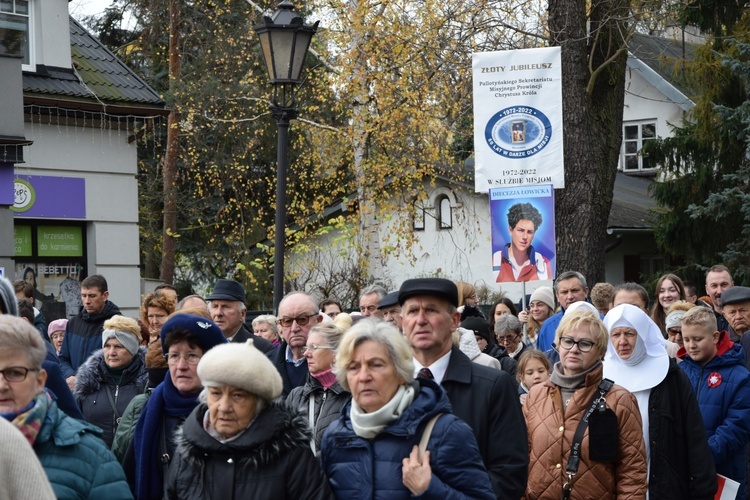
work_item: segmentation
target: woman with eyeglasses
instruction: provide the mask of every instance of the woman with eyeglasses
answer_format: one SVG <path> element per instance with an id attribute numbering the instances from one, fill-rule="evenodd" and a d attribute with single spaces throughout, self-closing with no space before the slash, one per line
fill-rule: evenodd
<path id="1" fill-rule="evenodd" d="M 336 326 L 328 324 L 314 326 L 310 331 L 305 348 L 304 355 L 307 361 L 308 375 L 304 386 L 294 388 L 287 398 L 287 403 L 307 417 L 314 438 L 311 442 L 311 448 L 315 454 L 319 455 L 322 438 L 325 431 L 331 423 L 337 420 L 341 409 L 351 398 L 351 394 L 342 388 L 332 370 L 335 358 L 335 352 L 341 339 L 342 334 Z"/>
<path id="2" fill-rule="evenodd" d="M 175 452 L 174 436 L 179 427 L 198 404 L 198 396 L 203 387 L 197 372 L 198 363 L 205 353 L 217 345 L 226 343 L 226 338 L 218 326 L 205 317 L 177 312 L 161 327 L 162 351 L 170 368 L 163 381 L 150 394 L 137 420 L 133 434 L 123 460 L 123 464 L 130 486 L 138 500 L 160 499 L 164 497 L 168 467 Z"/>
<path id="3" fill-rule="evenodd" d="M 575 498 L 584 499 L 645 498 L 647 486 L 646 455 L 642 432 L 641 417 L 635 397 L 623 387 L 603 383 L 603 369 L 602 360 L 606 352 L 609 339 L 607 330 L 597 314 L 586 307 L 579 307 L 566 312 L 557 329 L 555 343 L 559 347 L 560 361 L 554 364 L 552 374 L 548 380 L 531 388 L 523 408 L 527 424 L 530 454 L 528 483 L 525 498 Z"/>
<path id="4" fill-rule="evenodd" d="M 149 382 L 145 364 L 146 347 L 139 347 L 140 328 L 136 320 L 116 315 L 104 322 L 102 337 L 102 349 L 95 351 L 77 371 L 74 395 L 86 421 L 95 425 L 104 431 L 102 438 L 108 447 L 112 445 L 113 439 L 121 417 L 132 399 L 143 392 Z"/>
<path id="5" fill-rule="evenodd" d="M 43 338 L 33 326 L 20 318 L 9 315 L 0 315 L 0 415 L 17 429 L 33 447 L 45 472 L 48 479 L 57 498 L 89 498 L 126 499 L 131 497 L 122 469 L 111 452 L 101 440 L 101 430 L 91 424 L 71 418 L 59 409 L 53 396 L 44 389 L 48 373 L 41 367 L 47 352 Z"/>
<path id="6" fill-rule="evenodd" d="M 506 315 L 500 318 L 495 322 L 494 333 L 499 347 L 504 348 L 509 357 L 517 361 L 524 350 L 528 348 L 523 342 L 523 326 L 520 320 L 514 316 Z"/>

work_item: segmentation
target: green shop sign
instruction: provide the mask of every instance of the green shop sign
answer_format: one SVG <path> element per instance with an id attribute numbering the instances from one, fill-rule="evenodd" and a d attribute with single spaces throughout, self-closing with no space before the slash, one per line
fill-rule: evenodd
<path id="1" fill-rule="evenodd" d="M 38 254 L 41 257 L 79 257 L 83 256 L 83 249 L 82 228 L 78 227 L 54 226 L 37 226 L 37 232 Z"/>
<path id="2" fill-rule="evenodd" d="M 19 257 L 22 256 L 32 256 L 32 233 L 31 226 L 14 226 L 14 255 Z"/>

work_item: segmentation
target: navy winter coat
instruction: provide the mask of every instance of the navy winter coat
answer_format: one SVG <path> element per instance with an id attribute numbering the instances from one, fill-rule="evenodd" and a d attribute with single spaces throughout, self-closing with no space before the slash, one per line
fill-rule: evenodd
<path id="1" fill-rule="evenodd" d="M 121 314 L 119 309 L 113 302 L 107 301 L 101 313 L 89 314 L 82 306 L 78 315 L 70 319 L 66 327 L 66 331 L 61 348 L 59 357 L 63 374 L 66 379 L 71 376 L 75 376 L 78 369 L 94 351 L 101 348 L 102 343 L 101 338 L 104 322 L 113 316 Z"/>
<path id="2" fill-rule="evenodd" d="M 697 398 L 717 473 L 724 475 L 741 483 L 740 494 L 744 495 L 745 463 L 745 447 L 750 439 L 750 374 L 744 366 L 744 354 L 739 344 L 732 345 L 726 334 L 722 334 L 722 339 L 719 344 L 719 354 L 703 367 L 688 356 L 679 365 L 688 376 Z M 685 351 L 683 347 L 677 355 Z"/>
<path id="3" fill-rule="evenodd" d="M 489 476 L 484 466 L 472 431 L 467 424 L 452 414 L 449 401 L 443 390 L 432 381 L 419 379 L 420 389 L 414 400 L 397 421 L 387 427 L 371 440 L 359 437 L 354 432 L 350 418 L 351 401 L 344 407 L 338 421 L 330 425 L 323 438 L 322 449 L 322 463 L 336 497 L 340 499 L 408 499 L 413 497 L 402 481 L 402 460 L 410 455 L 413 446 L 418 444 L 426 424 L 435 414 L 442 413 L 436 423 L 429 440 L 427 448 L 430 452 L 430 466 L 433 474 L 428 489 L 419 497 L 427 499 L 495 498 Z"/>

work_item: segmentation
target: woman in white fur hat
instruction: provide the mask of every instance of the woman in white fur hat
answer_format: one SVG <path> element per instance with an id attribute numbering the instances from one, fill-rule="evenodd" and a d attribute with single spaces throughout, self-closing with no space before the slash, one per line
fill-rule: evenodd
<path id="1" fill-rule="evenodd" d="M 196 370 L 204 388 L 199 398 L 201 402 L 188 417 L 175 438 L 177 449 L 169 470 L 167 496 L 171 499 L 218 499 L 241 498 L 268 499 L 284 498 L 327 499 L 332 495 L 318 462 L 309 447 L 311 436 L 306 417 L 276 400 L 282 394 L 282 379 L 271 361 L 248 340 L 245 344 L 230 343 L 214 347 L 201 358 Z"/>

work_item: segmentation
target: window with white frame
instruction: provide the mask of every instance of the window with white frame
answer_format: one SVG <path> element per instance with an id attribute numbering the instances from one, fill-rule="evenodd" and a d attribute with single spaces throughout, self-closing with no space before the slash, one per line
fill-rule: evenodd
<path id="1" fill-rule="evenodd" d="M 651 164 L 648 156 L 642 154 L 643 145 L 652 140 L 656 139 L 656 121 L 643 121 L 641 122 L 627 122 L 623 124 L 622 168 L 624 172 L 637 172 L 647 170 L 653 170 L 654 166 Z"/>
<path id="2" fill-rule="evenodd" d="M 0 52 L 7 54 L 20 55 L 22 58 L 22 65 L 31 65 L 30 30 L 30 0 L 0 0 Z"/>
<path id="3" fill-rule="evenodd" d="M 439 224 L 438 229 L 448 229 L 452 227 L 452 210 L 450 200 L 449 198 L 444 196 L 440 199 L 438 204 L 439 214 L 438 220 Z"/>
<path id="4" fill-rule="evenodd" d="M 425 230 L 425 210 L 422 204 L 417 201 L 414 206 L 414 210 L 413 229 L 416 230 Z"/>

